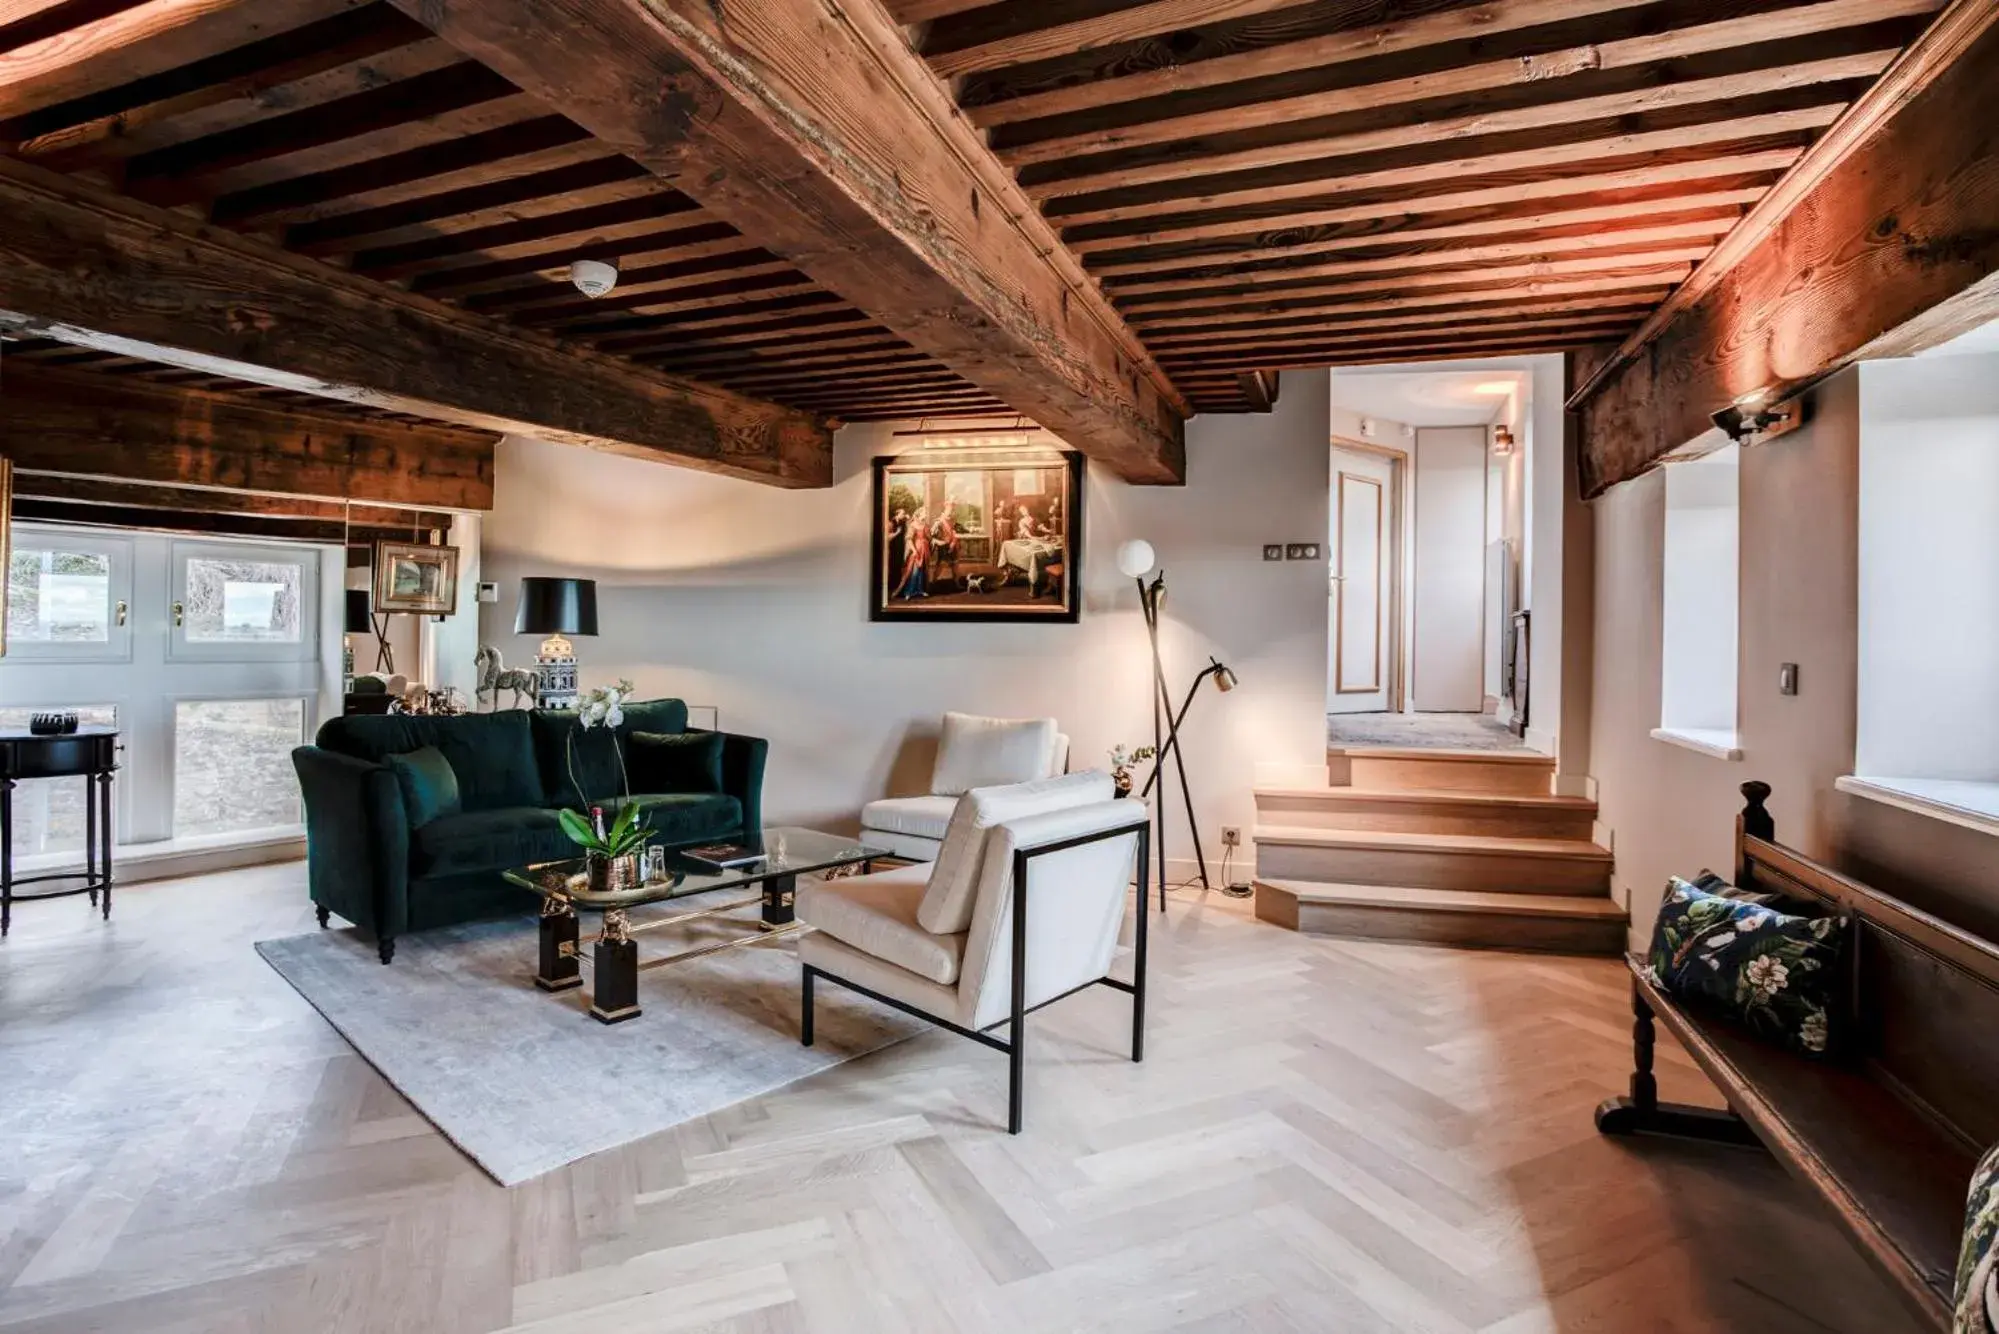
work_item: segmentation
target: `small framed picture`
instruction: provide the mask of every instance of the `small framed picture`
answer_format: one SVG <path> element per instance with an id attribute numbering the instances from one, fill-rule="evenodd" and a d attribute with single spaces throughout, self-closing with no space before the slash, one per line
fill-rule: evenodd
<path id="1" fill-rule="evenodd" d="M 458 561 L 457 547 L 435 546 L 411 542 L 379 541 L 375 545 L 373 610 L 382 613 L 411 613 L 446 616 L 455 610 Z"/>

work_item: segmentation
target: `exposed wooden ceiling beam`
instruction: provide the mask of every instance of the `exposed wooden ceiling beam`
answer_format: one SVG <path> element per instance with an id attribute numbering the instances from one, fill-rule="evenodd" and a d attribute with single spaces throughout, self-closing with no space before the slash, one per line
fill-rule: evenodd
<path id="1" fill-rule="evenodd" d="M 131 376 L 58 369 L 0 353 L 6 411 L 0 414 L 0 451 L 19 469 L 69 477 L 96 477 L 144 484 L 418 507 L 482 510 L 492 507 L 494 435 L 444 426 L 414 425 L 352 413 L 271 405 L 246 397 L 164 385 Z"/>
<path id="2" fill-rule="evenodd" d="M 651 372 L 264 246 L 174 214 L 15 162 L 0 160 L 0 213 L 10 221 L 0 236 L 0 322 L 16 330 L 485 429 L 520 432 L 787 485 L 827 485 L 831 477 L 829 432 L 809 416 L 702 384 Z"/>
<path id="3" fill-rule="evenodd" d="M 1138 341 L 970 128 L 886 14 L 872 3 L 831 10 L 810 0 L 740 0 L 721 10 L 690 0 L 395 0 L 399 8 L 629 156 L 688 189 L 709 209 L 983 390 L 1136 481 L 1177 482 L 1184 478 L 1183 401 Z"/>
<path id="4" fill-rule="evenodd" d="M 1269 413 L 1276 403 L 1279 395 L 1279 373 L 1274 370 L 1260 369 L 1237 373 L 1234 378 L 1243 395 L 1248 401 L 1253 412 Z"/>
<path id="5" fill-rule="evenodd" d="M 938 41 L 954 35 L 935 27 L 924 47 L 925 59 L 939 75 L 948 77 L 1094 49 L 1158 33 L 1267 12 L 1295 4 L 1298 0 L 1154 0 L 1046 27 L 1018 24 L 1023 30 L 980 41 Z M 1015 20 L 1002 6 L 990 5 L 991 23 L 1008 24 Z"/>
<path id="6" fill-rule="evenodd" d="M 240 537 L 319 544 L 346 544 L 351 548 L 381 540 L 409 540 L 410 529 L 351 526 L 338 521 L 197 509 L 185 510 L 78 503 L 22 495 L 15 500 L 14 516 L 23 521 L 79 526 Z"/>
<path id="7" fill-rule="evenodd" d="M 296 519 L 366 528 L 391 528 L 409 535 L 419 530 L 448 529 L 452 516 L 450 512 L 367 504 L 354 504 L 303 497 L 194 487 L 140 483 L 97 477 L 84 477 L 16 468 L 15 496 L 85 505 L 109 506 L 132 510 L 163 510 Z"/>
<path id="8" fill-rule="evenodd" d="M 1999 286 L 1999 230 L 1993 226 L 1992 202 L 1999 192 L 1999 0 L 1956 0 L 1682 287 L 1579 387 L 1568 402 L 1582 420 L 1581 485 L 1588 496 L 1628 478 L 1707 430 L 1711 413 L 1749 396 L 1758 403 L 1780 401 L 1842 367 L 1892 331 L 1967 292 Z"/>
<path id="9" fill-rule="evenodd" d="M 975 81 L 969 85 L 966 113 L 975 125 L 990 127 L 1227 84 L 1368 59 L 1643 6 L 1654 0 L 1490 0 L 1486 3 L 1353 25 L 1299 40 L 1275 43 L 1199 60 L 1184 60 L 1095 79 L 1081 79 L 1017 95 L 1001 96 Z"/>
<path id="10" fill-rule="evenodd" d="M 1472 153 L 1458 158 L 1379 168 L 1290 182 L 1239 184 L 1223 180 L 1157 198 L 1118 199 L 1114 196 L 1082 196 L 1048 201 L 1051 219 L 1064 228 L 1243 207 L 1266 207 L 1291 201 L 1321 200 L 1330 195 L 1413 186 L 1434 186 L 1437 182 L 1500 175 L 1518 171 L 1545 171 L 1568 165 L 1625 159 L 1634 163 L 1659 154 L 1760 141 L 1758 149 L 1779 147 L 1766 141 L 1777 136 L 1809 134 L 1833 123 L 1847 104 L 1830 99 L 1811 106 L 1627 133 L 1621 132 L 1526 148 Z"/>
<path id="11" fill-rule="evenodd" d="M 301 223 L 286 229 L 285 246 L 301 253 L 320 255 L 361 248 L 368 239 L 461 216 L 638 179 L 647 173 L 621 156 L 605 156 L 533 173 L 508 177 Z"/>
<path id="12" fill-rule="evenodd" d="M 1735 101 L 1778 91 L 1873 78 L 1886 68 L 1898 52 L 1893 47 L 1764 69 L 1492 111 L 1390 125 L 1384 128 L 1312 136 L 1243 148 L 1210 148 L 1204 140 L 1184 141 L 1150 161 L 1092 167 L 1090 159 L 1065 162 L 1063 174 L 1025 180 L 1029 196 L 1040 199 L 1188 179 L 1193 176 L 1243 171 L 1383 151 L 1420 147 L 1514 132 L 1549 129 Z M 1252 119 L 1265 108 L 1246 108 Z"/>
<path id="13" fill-rule="evenodd" d="M 1418 240 L 1535 226 L 1562 226 L 1568 221 L 1602 221 L 1656 210 L 1754 202 L 1767 187 L 1711 189 L 1705 184 L 1733 177 L 1759 177 L 1784 170 L 1796 160 L 1803 148 L 1786 148 L 1617 172 L 1588 174 L 1289 213 L 1251 220 L 1200 224 L 1070 242 L 1079 254 L 1125 253 L 1200 243 L 1224 256 L 1250 258 L 1289 253 L 1289 245 L 1259 245 L 1264 237 L 1364 223 L 1353 239 Z M 1155 271 L 1196 261 L 1171 255 L 1158 258 L 1088 260 L 1098 275 Z M 1615 194 L 1629 196 L 1622 202 L 1579 209 L 1531 210 L 1523 206 L 1536 201 Z M 1461 214 L 1481 210 L 1476 220 L 1442 224 L 1431 221 L 1438 214 Z M 1298 244 L 1330 246 L 1335 238 L 1299 237 Z"/>

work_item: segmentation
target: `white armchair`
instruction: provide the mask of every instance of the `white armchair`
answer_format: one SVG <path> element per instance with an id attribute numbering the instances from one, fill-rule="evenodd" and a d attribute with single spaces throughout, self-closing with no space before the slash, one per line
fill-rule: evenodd
<path id="1" fill-rule="evenodd" d="M 937 857 L 959 796 L 975 788 L 1010 784 L 1063 774 L 1068 762 L 1069 738 L 1058 731 L 1055 719 L 999 719 L 959 713 L 945 714 L 928 794 L 886 798 L 866 804 L 861 813 L 862 839 L 910 861 L 930 862 Z"/>
<path id="2" fill-rule="evenodd" d="M 1093 772 L 970 791 L 959 799 L 936 863 L 817 883 L 798 889 L 796 916 L 815 930 L 799 940 L 802 975 L 801 1042 L 812 1046 L 814 979 L 824 978 L 1009 1055 L 1009 1132 L 1021 1130 L 1026 1013 L 1092 984 L 1104 984 L 1133 995 L 1132 1061 L 1142 1060 L 1146 963 L 1148 810 L 1140 801 L 1114 799 L 1109 775 Z M 1138 878 L 1132 981 L 1109 977 L 1135 870 Z M 1005 1040 L 987 1031 L 1007 1023 Z"/>

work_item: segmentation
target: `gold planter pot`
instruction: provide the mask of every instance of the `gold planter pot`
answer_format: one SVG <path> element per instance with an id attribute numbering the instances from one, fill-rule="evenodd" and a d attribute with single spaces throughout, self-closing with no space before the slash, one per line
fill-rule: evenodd
<path id="1" fill-rule="evenodd" d="M 592 853 L 586 857 L 587 890 L 594 894 L 598 894 L 635 888 L 642 883 L 641 859 L 637 853 L 629 853 L 615 857 L 606 857 Z"/>

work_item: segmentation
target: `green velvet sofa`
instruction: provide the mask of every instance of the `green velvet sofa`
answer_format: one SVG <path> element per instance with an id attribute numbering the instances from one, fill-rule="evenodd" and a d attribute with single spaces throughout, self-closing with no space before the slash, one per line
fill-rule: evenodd
<path id="1" fill-rule="evenodd" d="M 323 927 L 333 913 L 373 933 L 386 965 L 401 934 L 487 917 L 535 912 L 537 897 L 501 878 L 506 868 L 578 855 L 559 827 L 557 809 L 603 805 L 608 821 L 625 801 L 610 736 L 603 728 L 573 733 L 574 711 L 508 710 L 455 716 L 347 715 L 327 720 L 314 743 L 293 750 L 306 810 L 309 888 Z M 760 797 L 768 743 L 760 739 L 719 733 L 719 764 L 711 733 L 689 732 L 685 703 L 676 699 L 627 704 L 618 740 L 630 773 L 631 800 L 643 806 L 654 840 L 671 848 L 740 837 L 761 830 Z M 452 790 L 441 814 L 430 815 L 439 787 Z M 424 785 L 421 762 L 439 781 Z"/>

